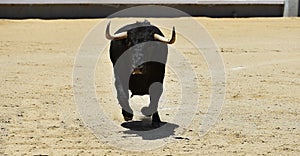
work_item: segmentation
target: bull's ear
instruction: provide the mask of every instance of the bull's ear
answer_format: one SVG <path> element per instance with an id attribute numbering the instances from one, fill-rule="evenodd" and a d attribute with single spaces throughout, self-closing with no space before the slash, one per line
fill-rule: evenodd
<path id="1" fill-rule="evenodd" d="M 127 38 L 127 32 L 122 32 L 117 34 L 111 35 L 110 32 L 110 22 L 111 24 L 110 20 L 108 24 L 107 23 L 106 31 L 106 35 L 105 35 L 108 40 L 117 40 Z"/>
<path id="2" fill-rule="evenodd" d="M 172 36 L 170 40 L 160 35 L 156 34 L 154 34 L 154 38 L 159 41 L 169 44 L 173 44 L 175 42 L 176 38 L 175 26 L 174 28 L 173 26 L 172 35 Z"/>

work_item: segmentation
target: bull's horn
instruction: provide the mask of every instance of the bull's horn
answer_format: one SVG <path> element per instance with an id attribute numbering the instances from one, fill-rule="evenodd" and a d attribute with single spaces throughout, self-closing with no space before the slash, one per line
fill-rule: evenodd
<path id="1" fill-rule="evenodd" d="M 117 34 L 111 35 L 110 32 L 110 21 L 107 25 L 106 30 L 106 38 L 109 40 L 117 40 L 127 38 L 127 32 L 122 32 Z"/>
<path id="2" fill-rule="evenodd" d="M 175 42 L 176 38 L 175 27 L 173 27 L 172 36 L 170 40 L 160 35 L 156 34 L 154 34 L 154 38 L 162 42 L 169 44 L 173 44 Z"/>

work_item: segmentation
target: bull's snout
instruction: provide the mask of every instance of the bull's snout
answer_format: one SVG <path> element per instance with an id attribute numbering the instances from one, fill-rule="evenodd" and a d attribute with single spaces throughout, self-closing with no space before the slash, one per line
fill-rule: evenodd
<path id="1" fill-rule="evenodd" d="M 145 66 L 142 65 L 138 66 L 138 67 L 133 69 L 132 74 L 133 75 L 143 74 L 143 71 L 144 67 Z"/>

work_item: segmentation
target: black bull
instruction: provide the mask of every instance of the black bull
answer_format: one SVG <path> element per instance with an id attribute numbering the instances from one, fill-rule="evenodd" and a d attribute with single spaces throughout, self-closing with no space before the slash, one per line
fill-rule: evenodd
<path id="1" fill-rule="evenodd" d="M 170 40 L 165 38 L 161 31 L 155 26 L 151 25 L 147 20 L 143 22 L 137 22 L 133 24 L 127 25 L 121 28 L 112 36 L 109 31 L 110 23 L 108 23 L 106 31 L 106 38 L 111 40 L 110 49 L 110 58 L 114 67 L 115 83 L 118 101 L 122 108 L 122 113 L 125 120 L 127 121 L 133 119 L 133 112 L 129 104 L 129 90 L 132 92 L 131 96 L 138 95 L 145 95 L 149 94 L 150 98 L 150 105 L 141 109 L 142 113 L 147 116 L 152 116 L 152 125 L 157 127 L 161 125 L 161 121 L 157 110 L 160 97 L 163 91 L 163 83 L 165 72 L 165 65 L 167 60 L 168 50 L 167 44 L 171 44 L 175 42 L 175 30 L 173 26 L 172 36 Z"/>

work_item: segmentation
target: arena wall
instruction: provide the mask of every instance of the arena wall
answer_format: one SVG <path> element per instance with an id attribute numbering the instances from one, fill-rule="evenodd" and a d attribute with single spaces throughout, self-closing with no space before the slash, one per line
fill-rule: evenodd
<path id="1" fill-rule="evenodd" d="M 298 6 L 296 8 L 297 10 L 295 14 L 295 7 L 291 10 L 285 9 L 285 1 L 299 1 L 297 0 L 221 0 L 217 1 L 209 0 L 168 0 L 161 2 L 157 0 L 138 1 L 134 0 L 127 1 L 123 0 L 117 0 L 113 1 L 105 0 L 91 0 L 87 1 L 81 0 L 66 0 L 62 1 L 56 0 L 48 0 L 44 1 L 38 0 L 2 0 L 0 3 L 0 18 L 11 18 L 15 19 L 32 18 L 42 18 L 46 19 L 53 18 L 102 18 L 107 16 L 115 12 L 131 7 L 143 5 L 160 5 L 172 7 L 183 11 L 193 16 L 222 17 L 282 17 L 283 15 L 288 16 L 292 15 L 295 16 L 299 15 Z M 289 3 L 291 7 L 295 3 Z M 133 16 L 142 16 L 140 15 L 130 15 Z"/>

